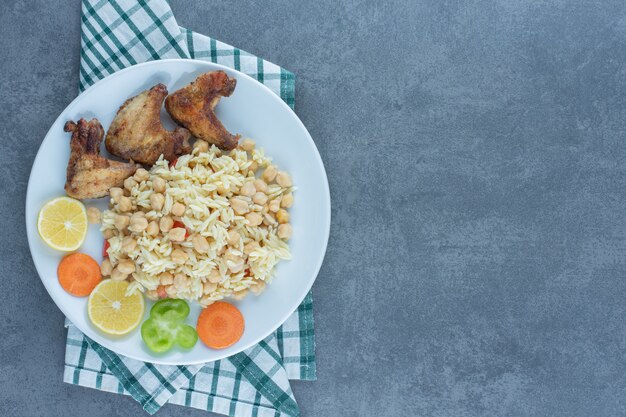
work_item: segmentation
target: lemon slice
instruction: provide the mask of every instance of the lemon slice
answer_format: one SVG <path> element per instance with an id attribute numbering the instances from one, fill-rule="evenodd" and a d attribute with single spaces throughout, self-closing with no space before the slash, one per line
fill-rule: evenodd
<path id="1" fill-rule="evenodd" d="M 55 249 L 63 251 L 73 251 L 79 248 L 85 239 L 88 228 L 88 224 L 85 206 L 80 201 L 67 197 L 59 197 L 50 201 L 43 206 L 39 213 L 37 226 L 40 235 L 46 244 Z"/>
<path id="2" fill-rule="evenodd" d="M 115 281 L 108 279 L 98 284 L 91 293 L 88 299 L 88 315 L 93 325 L 105 333 L 113 335 L 123 335 L 128 333 L 138 326 L 143 319 L 144 311 L 144 299 L 141 293 L 137 292 L 132 295 L 125 295 L 129 284 L 127 281 Z"/>

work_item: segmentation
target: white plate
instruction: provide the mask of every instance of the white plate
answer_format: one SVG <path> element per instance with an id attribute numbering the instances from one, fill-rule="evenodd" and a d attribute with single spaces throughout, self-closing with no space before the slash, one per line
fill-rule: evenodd
<path id="1" fill-rule="evenodd" d="M 209 362 L 230 356 L 248 348 L 265 338 L 287 319 L 302 301 L 314 282 L 324 257 L 330 229 L 330 198 L 326 174 L 318 151 L 307 130 L 295 114 L 281 99 L 260 83 L 246 75 L 223 66 L 195 60 L 160 60 L 137 65 L 118 72 L 102 80 L 77 97 L 55 121 L 43 141 L 34 162 L 29 181 L 26 202 L 26 223 L 30 249 L 36 268 L 45 287 L 61 311 L 86 335 L 107 348 L 125 356 L 153 363 L 182 365 Z M 58 283 L 56 269 L 64 254 L 46 246 L 37 233 L 36 220 L 39 210 L 46 201 L 65 194 L 64 187 L 69 150 L 70 134 L 63 131 L 63 125 L 67 120 L 90 119 L 96 116 L 106 130 L 120 105 L 128 98 L 159 83 L 164 83 L 171 92 L 191 82 L 200 74 L 211 70 L 222 70 L 238 80 L 236 90 L 230 98 L 223 98 L 217 107 L 217 114 L 228 130 L 254 139 L 279 166 L 290 173 L 297 188 L 294 205 L 290 212 L 294 235 L 290 243 L 293 259 L 279 264 L 272 283 L 263 294 L 257 297 L 250 295 L 243 300 L 234 303 L 241 311 L 245 319 L 245 331 L 240 341 L 227 349 L 215 350 L 207 348 L 200 340 L 192 350 L 173 350 L 163 355 L 155 355 L 146 348 L 141 339 L 139 328 L 121 339 L 105 335 L 90 324 L 86 312 L 86 298 L 73 297 L 64 291 Z M 79 251 L 90 255 L 100 262 L 102 258 L 103 237 L 97 226 L 90 226 L 86 241 Z M 201 307 L 192 303 L 188 323 L 194 326 Z M 102 209 L 106 208 L 106 199 L 86 201 L 87 206 L 95 205 Z M 164 110 L 161 118 L 168 129 L 175 126 Z M 152 304 L 147 303 L 146 317 Z"/>

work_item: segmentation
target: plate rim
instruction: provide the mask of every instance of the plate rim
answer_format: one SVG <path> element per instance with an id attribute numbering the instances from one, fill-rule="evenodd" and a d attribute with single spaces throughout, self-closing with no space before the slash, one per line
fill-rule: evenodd
<path id="1" fill-rule="evenodd" d="M 43 278 L 35 259 L 31 242 L 38 237 L 33 235 L 28 228 L 29 218 L 35 213 L 31 213 L 32 209 L 31 194 L 31 187 L 33 183 L 33 170 L 38 161 L 42 156 L 42 144 L 52 132 L 53 127 L 60 121 L 66 110 L 79 100 L 89 91 L 96 86 L 113 78 L 118 77 L 127 72 L 141 67 L 158 66 L 163 63 L 186 63 L 190 62 L 216 70 L 222 70 L 228 73 L 236 73 L 238 77 L 248 78 L 261 87 L 290 114 L 305 133 L 305 137 L 315 149 L 314 157 L 323 174 L 323 190 L 326 197 L 323 209 L 325 216 L 328 220 L 323 231 L 324 235 L 323 246 L 319 257 L 315 262 L 315 274 L 301 297 L 293 298 L 298 302 L 293 302 L 287 310 L 288 314 L 281 318 L 278 325 L 274 326 L 259 339 L 242 346 L 236 353 L 217 355 L 217 358 L 211 359 L 210 362 L 220 360 L 237 354 L 255 345 L 266 338 L 285 322 L 296 310 L 309 293 L 319 274 L 327 251 L 330 234 L 330 228 L 332 223 L 331 196 L 328 178 L 323 161 L 314 140 L 306 127 L 292 108 L 287 105 L 280 97 L 265 85 L 252 77 L 238 70 L 216 63 L 196 59 L 172 58 L 171 59 L 153 60 L 133 65 L 120 70 L 99 80 L 79 94 L 68 104 L 64 108 L 53 122 L 41 141 L 30 169 L 26 192 L 24 217 L 30 255 L 40 280 L 53 302 L 67 319 L 66 308 L 60 305 L 52 294 L 52 290 Z M 149 363 L 183 366 L 209 363 L 205 360 L 179 361 L 167 360 L 167 357 L 157 358 Z M 103 336 L 96 333 L 96 342 L 119 355 L 144 362 L 143 358 L 131 354 L 118 352 L 108 344 L 108 340 Z M 79 330 L 84 334 L 88 333 L 76 325 Z"/>

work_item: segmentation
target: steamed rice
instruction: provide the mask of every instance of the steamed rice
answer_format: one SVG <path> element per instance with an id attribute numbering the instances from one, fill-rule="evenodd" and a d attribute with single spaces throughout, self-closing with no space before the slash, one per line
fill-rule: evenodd
<path id="1" fill-rule="evenodd" d="M 290 258 L 289 248 L 285 240 L 279 238 L 277 234 L 278 223 L 267 207 L 270 202 L 292 192 L 294 187 L 284 187 L 272 182 L 267 189 L 268 203 L 262 206 L 253 203 L 249 197 L 238 196 L 248 202 L 250 209 L 262 215 L 265 221 L 258 226 L 251 226 L 243 215 L 236 215 L 229 200 L 238 195 L 241 185 L 255 179 L 254 164 L 261 170 L 271 165 L 271 161 L 261 150 L 253 149 L 250 153 L 238 148 L 225 155 L 214 146 L 204 152 L 197 147 L 191 155 L 181 156 L 171 168 L 163 157 L 151 168 L 149 178 L 138 183 L 125 192 L 132 202 L 132 211 L 122 212 L 115 200 L 111 199 L 111 208 L 103 212 L 101 230 L 110 236 L 108 254 L 113 267 L 128 257 L 135 262 L 135 271 L 127 277 L 131 281 L 129 292 L 142 291 L 151 298 L 157 298 L 157 291 L 167 290 L 167 296 L 198 302 L 204 306 L 228 296 L 242 297 L 250 289 L 258 293 L 271 281 L 274 269 L 279 261 Z M 145 230 L 140 233 L 116 229 L 115 216 L 143 211 L 147 220 L 158 222 L 163 216 L 170 215 L 174 203 L 182 203 L 186 208 L 184 215 L 173 219 L 183 223 L 190 236 L 180 243 L 172 242 L 163 232 L 151 237 Z M 158 176 L 167 182 L 163 207 L 158 212 L 151 207 L 150 196 L 154 193 L 152 180 Z M 209 245 L 208 253 L 200 253 L 194 249 L 192 238 L 198 234 L 208 239 Z M 175 248 L 182 249 L 189 258 L 183 265 L 173 262 L 171 255 Z M 132 251 L 124 252 L 122 245 L 123 237 L 131 235 L 138 243 Z M 236 230 L 241 237 L 233 246 L 227 243 L 229 230 Z M 245 261 L 243 270 L 234 273 L 232 262 L 241 258 Z M 163 286 L 163 273 L 171 273 L 175 278 L 172 284 Z M 208 277 L 218 271 L 219 282 L 209 282 Z M 246 253 L 246 244 L 258 242 L 254 248 Z"/>

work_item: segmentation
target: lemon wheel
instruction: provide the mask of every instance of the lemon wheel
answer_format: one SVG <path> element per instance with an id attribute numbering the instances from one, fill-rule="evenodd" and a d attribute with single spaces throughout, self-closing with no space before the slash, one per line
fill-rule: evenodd
<path id="1" fill-rule="evenodd" d="M 85 206 L 80 201 L 67 197 L 59 197 L 50 201 L 43 206 L 39 213 L 37 226 L 40 235 L 46 244 L 55 249 L 63 251 L 73 251 L 79 248 L 85 240 L 88 228 L 88 224 Z"/>
<path id="2" fill-rule="evenodd" d="M 137 327 L 143 319 L 145 305 L 142 292 L 137 292 L 131 295 L 125 295 L 129 285 L 127 281 L 113 281 L 109 279 L 103 281 L 95 287 L 88 299 L 88 315 L 93 325 L 105 333 L 113 335 L 123 335 L 128 333 Z"/>

